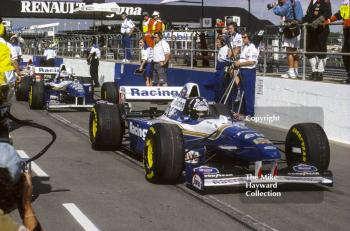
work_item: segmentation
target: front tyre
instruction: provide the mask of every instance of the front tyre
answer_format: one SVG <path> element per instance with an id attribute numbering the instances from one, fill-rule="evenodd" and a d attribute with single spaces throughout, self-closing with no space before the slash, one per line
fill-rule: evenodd
<path id="1" fill-rule="evenodd" d="M 288 132 L 286 139 L 285 150 L 288 166 L 299 163 L 308 163 L 317 167 L 318 171 L 322 172 L 328 169 L 329 164 L 330 160 L 330 149 L 328 139 L 322 127 L 315 123 L 300 123 L 292 126 Z"/>
<path id="2" fill-rule="evenodd" d="M 104 82 L 101 88 L 101 99 L 107 101 L 111 103 L 118 104 L 119 100 L 119 94 L 117 86 L 112 82 L 106 82 L 105 84 Z"/>
<path id="3" fill-rule="evenodd" d="M 178 180 L 182 173 L 184 166 L 184 149 L 182 132 L 178 126 L 174 124 L 159 123 L 151 126 L 148 131 L 145 141 L 145 146 L 143 155 L 143 159 L 145 172 L 145 176 L 147 180 L 153 183 L 157 183 L 174 184 Z"/>
<path id="4" fill-rule="evenodd" d="M 45 88 L 43 80 L 38 82 L 34 82 L 29 88 L 29 97 L 28 101 L 30 109 L 39 110 L 43 109 L 45 105 Z"/>
<path id="5" fill-rule="evenodd" d="M 89 124 L 89 134 L 91 143 L 93 149 L 98 150 L 116 150 L 121 147 L 124 130 L 124 123 L 121 117 L 120 110 L 117 105 L 103 104 L 96 104 L 91 111 L 90 115 Z"/>

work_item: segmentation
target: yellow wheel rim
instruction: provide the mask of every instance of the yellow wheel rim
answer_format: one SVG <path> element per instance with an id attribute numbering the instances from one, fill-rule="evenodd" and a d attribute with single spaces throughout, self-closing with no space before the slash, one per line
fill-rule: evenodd
<path id="1" fill-rule="evenodd" d="M 92 134 L 94 139 L 96 138 L 97 130 L 98 123 L 97 118 L 97 114 L 95 110 L 95 108 L 93 108 L 92 111 L 93 115 L 92 122 Z"/>
<path id="2" fill-rule="evenodd" d="M 154 153 L 153 146 L 153 142 L 149 139 L 147 139 L 146 142 L 146 152 L 147 157 L 146 168 L 146 175 L 147 179 L 150 179 L 154 177 L 154 172 L 155 171 L 151 170 L 154 164 L 153 157 Z"/>
<path id="3" fill-rule="evenodd" d="M 152 168 L 153 166 L 153 145 L 151 141 L 152 140 L 147 140 L 147 164 L 149 168 Z"/>
<path id="4" fill-rule="evenodd" d="M 34 87 L 30 86 L 29 93 L 29 104 L 31 107 L 32 103 L 32 92 L 33 92 L 32 88 Z"/>

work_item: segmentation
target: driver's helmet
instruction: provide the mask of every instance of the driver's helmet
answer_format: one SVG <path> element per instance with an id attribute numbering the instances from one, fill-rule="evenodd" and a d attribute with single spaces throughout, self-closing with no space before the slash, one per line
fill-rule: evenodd
<path id="1" fill-rule="evenodd" d="M 60 74 L 60 78 L 63 80 L 69 80 L 70 76 L 68 72 L 64 70 L 65 71 L 61 71 Z"/>
<path id="2" fill-rule="evenodd" d="M 196 97 L 188 99 L 188 112 L 191 118 L 197 119 L 203 117 L 207 116 L 209 112 L 209 106 L 207 100 L 202 97 Z"/>

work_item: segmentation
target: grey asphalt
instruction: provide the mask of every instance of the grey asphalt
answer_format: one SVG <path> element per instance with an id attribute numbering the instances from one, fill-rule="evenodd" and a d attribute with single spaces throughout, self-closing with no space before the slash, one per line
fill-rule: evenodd
<path id="1" fill-rule="evenodd" d="M 273 228 L 280 230 L 349 230 L 350 221 L 350 184 L 348 179 L 350 166 L 349 146 L 331 143 L 331 163 L 329 169 L 333 171 L 335 182 L 334 187 L 312 186 L 279 186 L 282 197 L 266 199 L 248 198 L 236 188 L 216 190 L 204 196 L 223 205 L 221 210 L 199 200 L 202 196 L 185 192 L 182 186 L 154 185 L 146 182 L 142 168 L 136 164 L 113 152 L 98 152 L 91 149 L 88 138 L 77 131 L 48 116 L 46 111 L 29 111 L 27 104 L 15 102 L 12 109 L 13 113 L 21 118 L 32 119 L 50 127 L 55 130 L 58 136 L 57 141 L 45 156 L 36 162 L 50 175 L 50 179 L 45 179 L 34 178 L 35 194 L 34 207 L 43 226 L 48 230 L 82 230 L 78 224 L 63 207 L 62 203 L 75 203 L 94 224 L 102 230 L 244 230 L 249 229 L 231 216 L 225 214 L 225 208 L 240 212 L 246 218 L 251 217 Z M 20 128 L 13 132 L 16 148 L 25 150 L 28 154 L 32 154 L 48 140 L 47 135 L 41 132 L 26 128 Z M 60 112 L 54 114 L 64 118 L 79 127 L 88 130 L 88 112 Z M 268 138 L 283 140 L 287 131 L 252 124 L 252 126 L 263 132 Z M 14 211 L 13 216 L 18 217 Z"/>

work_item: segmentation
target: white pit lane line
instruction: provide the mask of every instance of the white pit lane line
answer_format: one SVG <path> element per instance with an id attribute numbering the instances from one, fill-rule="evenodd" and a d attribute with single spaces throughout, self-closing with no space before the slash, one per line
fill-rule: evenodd
<path id="1" fill-rule="evenodd" d="M 66 203 L 62 204 L 74 218 L 82 227 L 84 230 L 89 231 L 99 231 L 99 229 L 88 219 L 74 203 Z"/>
<path id="2" fill-rule="evenodd" d="M 35 162 L 31 162 L 31 168 L 38 177 L 49 177 L 49 175 L 40 168 Z M 17 152 L 22 159 L 27 159 L 30 157 L 22 150 L 17 150 Z"/>
<path id="3" fill-rule="evenodd" d="M 218 210 L 232 218 L 232 219 L 244 224 L 254 230 L 276 231 L 279 229 L 274 228 L 263 222 L 255 218 L 250 215 L 243 212 L 231 205 L 225 202 L 214 196 L 210 195 L 201 195 L 188 188 L 184 185 L 175 185 L 174 187 L 178 188 L 187 194 L 191 195 L 198 200 Z M 74 130 L 85 136 L 89 139 L 89 131 L 83 128 L 78 125 L 73 123 L 65 118 L 57 114 L 49 113 L 47 114 L 52 117 L 52 118 L 64 124 Z M 116 154 L 131 162 L 140 167 L 143 168 L 143 164 L 134 159 L 126 154 L 120 151 L 115 151 Z"/>

